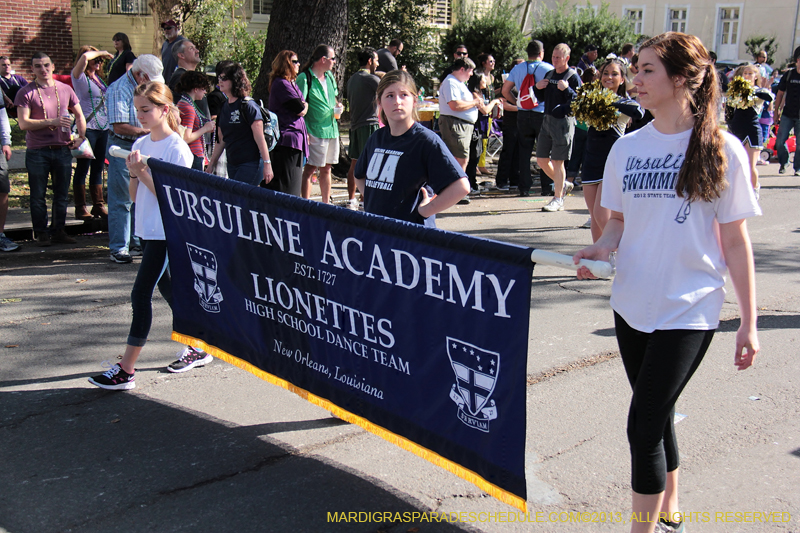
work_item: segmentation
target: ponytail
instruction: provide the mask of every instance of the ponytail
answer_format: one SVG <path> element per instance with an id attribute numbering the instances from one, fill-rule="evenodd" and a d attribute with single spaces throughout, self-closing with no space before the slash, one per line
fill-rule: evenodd
<path id="1" fill-rule="evenodd" d="M 178 132 L 181 125 L 180 120 L 180 112 L 176 105 L 172 103 L 169 103 L 168 106 L 167 123 L 170 129 L 174 132 Z"/>
<path id="2" fill-rule="evenodd" d="M 315 49 L 312 54 L 304 65 L 300 69 L 300 73 L 310 69 L 313 65 L 315 63 L 321 58 L 328 55 L 328 54 L 332 49 L 331 47 L 325 44 L 319 44 Z"/>
<path id="3" fill-rule="evenodd" d="M 724 139 L 718 124 L 718 108 L 720 97 L 719 85 L 713 64 L 709 63 L 706 67 L 702 82 L 690 99 L 691 109 L 695 120 L 685 156 L 685 161 L 679 173 L 676 189 L 678 195 L 692 201 L 702 200 L 709 201 L 719 197 L 727 183 L 725 176 L 728 164 L 724 149 Z"/>

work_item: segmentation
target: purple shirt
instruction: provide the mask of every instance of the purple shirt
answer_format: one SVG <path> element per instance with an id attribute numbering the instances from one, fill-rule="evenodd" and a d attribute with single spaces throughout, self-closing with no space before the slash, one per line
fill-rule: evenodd
<path id="1" fill-rule="evenodd" d="M 275 113 L 278 118 L 280 133 L 279 146 L 284 146 L 301 151 L 307 158 L 308 152 L 307 131 L 304 118 L 298 115 L 296 111 L 289 110 L 286 106 L 287 102 L 296 99 L 303 101 L 302 93 L 295 83 L 278 77 L 273 82 L 270 89 L 269 104 L 269 110 Z"/>
<path id="2" fill-rule="evenodd" d="M 35 82 L 28 84 L 19 91 L 15 99 L 15 106 L 30 109 L 29 119 L 49 119 L 69 113 L 67 109 L 79 105 L 78 97 L 68 85 L 54 80 L 55 87 L 41 87 Z M 65 146 L 69 144 L 71 132 L 63 132 L 61 127 L 52 128 L 48 127 L 42 129 L 26 131 L 26 145 L 28 149 L 38 149 L 53 145 Z M 44 101 L 44 109 L 41 102 Z M 41 99 L 38 93 L 41 92 Z"/>

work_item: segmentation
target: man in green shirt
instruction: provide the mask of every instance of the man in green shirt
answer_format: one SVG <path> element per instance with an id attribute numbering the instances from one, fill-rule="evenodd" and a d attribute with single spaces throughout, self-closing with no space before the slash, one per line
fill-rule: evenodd
<path id="1" fill-rule="evenodd" d="M 319 45 L 315 50 L 310 61 L 296 79 L 296 83 L 308 105 L 308 111 L 305 120 L 309 136 L 309 157 L 303 172 L 301 192 L 303 198 L 310 199 L 311 185 L 311 178 L 315 170 L 319 167 L 319 181 L 323 203 L 330 203 L 331 179 L 331 165 L 337 163 L 339 158 L 339 136 L 337 118 L 335 108 L 341 113 L 341 104 L 337 102 L 338 92 L 337 83 L 330 72 L 335 64 L 336 58 L 334 50 L 326 45 Z"/>

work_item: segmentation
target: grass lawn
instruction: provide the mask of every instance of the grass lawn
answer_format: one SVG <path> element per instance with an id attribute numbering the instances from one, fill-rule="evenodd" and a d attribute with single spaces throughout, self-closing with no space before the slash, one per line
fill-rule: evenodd
<path id="1" fill-rule="evenodd" d="M 26 172 L 9 172 L 10 185 L 10 189 L 8 201 L 11 208 L 15 207 L 30 208 L 30 191 L 28 183 L 28 176 Z M 46 192 L 46 198 L 49 206 L 52 202 L 52 191 L 49 186 Z"/>
<path id="2" fill-rule="evenodd" d="M 25 132 L 19 128 L 17 119 L 9 118 L 11 129 L 12 144 L 12 148 L 22 148 L 26 147 Z"/>

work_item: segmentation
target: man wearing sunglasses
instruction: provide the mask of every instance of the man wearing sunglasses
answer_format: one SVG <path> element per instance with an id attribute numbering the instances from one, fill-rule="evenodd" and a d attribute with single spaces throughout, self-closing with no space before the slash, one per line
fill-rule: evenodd
<path id="1" fill-rule="evenodd" d="M 330 71 L 334 68 L 337 59 L 334 49 L 321 43 L 314 51 L 308 67 L 297 76 L 296 83 L 308 105 L 308 113 L 304 116 L 309 136 L 309 154 L 307 163 L 304 169 L 301 190 L 302 197 L 308 199 L 311 192 L 311 178 L 315 170 L 319 168 L 319 183 L 323 203 L 330 203 L 331 181 L 331 165 L 339 162 L 339 135 L 337 118 L 334 113 L 334 108 L 340 105 L 337 100 L 338 90 L 336 80 Z"/>
<path id="2" fill-rule="evenodd" d="M 452 57 L 454 62 L 460 59 L 467 59 L 469 54 L 466 45 L 462 44 L 458 44 Z M 454 70 L 452 65 L 442 73 L 439 79 L 440 83 L 444 81 L 447 76 L 451 74 Z"/>

